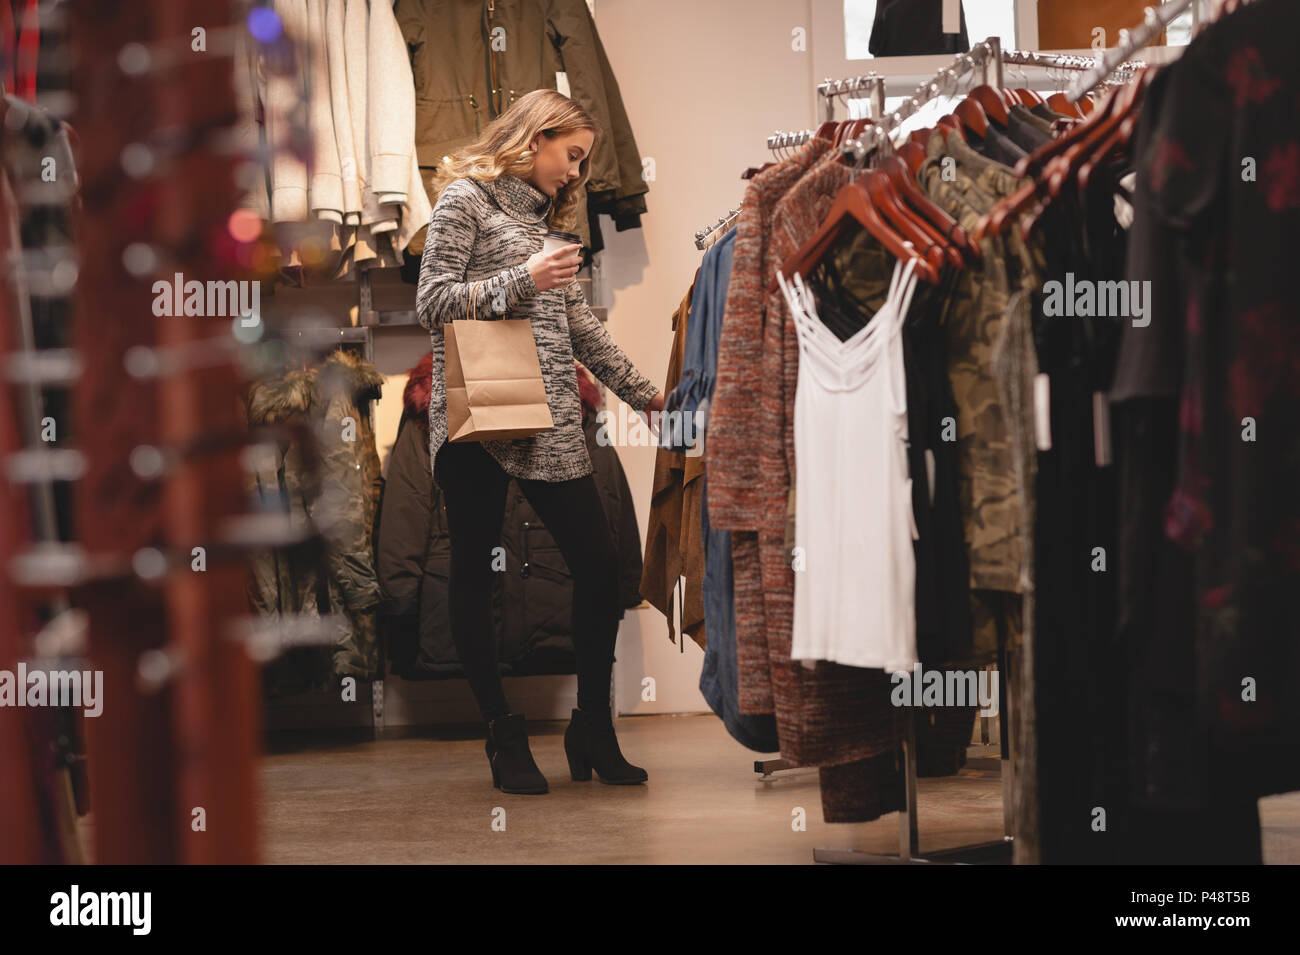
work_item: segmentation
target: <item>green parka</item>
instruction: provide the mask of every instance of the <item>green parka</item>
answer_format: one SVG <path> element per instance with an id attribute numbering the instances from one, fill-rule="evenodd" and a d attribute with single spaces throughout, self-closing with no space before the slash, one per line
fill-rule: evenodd
<path id="1" fill-rule="evenodd" d="M 329 645 L 289 647 L 264 669 L 264 684 L 271 697 L 295 692 L 337 690 L 340 676 L 374 679 L 379 670 L 376 609 L 381 597 L 372 560 L 371 534 L 381 473 L 371 418 L 371 403 L 378 399 L 383 378 L 371 364 L 347 349 L 338 349 L 317 368 L 258 382 L 251 388 L 248 405 L 250 426 L 278 423 L 305 423 L 310 426 L 320 467 L 314 476 L 307 456 L 313 451 L 292 440 L 258 463 L 251 476 L 252 491 L 260 510 L 284 512 L 295 527 L 314 527 L 327 541 L 323 556 L 310 547 L 258 552 L 252 559 L 249 593 L 253 609 L 265 617 L 329 615 L 339 623 Z"/>
<path id="2" fill-rule="evenodd" d="M 557 89 L 556 72 L 566 73 L 570 96 L 590 113 L 601 129 L 590 161 L 586 200 L 594 211 L 611 215 L 619 232 L 639 226 L 648 186 L 642 174 L 642 161 L 616 81 L 585 0 L 398 0 L 394 11 L 410 53 L 416 91 L 416 145 L 419 163 L 427 181 L 446 156 L 477 138 L 483 129 L 523 94 L 542 88 Z M 576 229 L 589 246 L 587 207 L 580 202 Z"/>

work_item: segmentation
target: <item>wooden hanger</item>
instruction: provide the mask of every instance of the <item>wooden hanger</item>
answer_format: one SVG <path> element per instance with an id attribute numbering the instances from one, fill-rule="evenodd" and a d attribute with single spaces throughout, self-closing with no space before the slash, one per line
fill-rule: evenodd
<path id="1" fill-rule="evenodd" d="M 954 115 L 964 129 L 981 138 L 986 136 L 989 123 L 988 117 L 981 105 L 974 99 L 966 98 L 961 101 L 954 110 Z"/>
<path id="2" fill-rule="evenodd" d="M 889 253 L 902 260 L 916 260 L 916 274 L 932 284 L 938 282 L 938 273 L 928 261 L 918 254 L 914 246 L 898 235 L 880 216 L 861 181 L 842 186 L 819 230 L 780 266 L 780 273 L 790 280 L 795 274 L 807 275 L 833 246 L 845 229 L 855 223 L 866 230 L 881 243 Z M 774 292 L 780 288 L 774 277 L 768 290 Z"/>
<path id="3" fill-rule="evenodd" d="M 838 137 L 834 143 L 835 148 L 841 147 L 847 142 L 860 136 L 862 132 L 872 121 L 869 119 L 857 119 L 846 121 L 840 124 Z"/>
<path id="4" fill-rule="evenodd" d="M 945 114 L 936 121 L 936 127 L 949 131 L 955 132 L 964 141 L 966 140 L 964 127 L 959 119 L 954 114 Z"/>
<path id="5" fill-rule="evenodd" d="M 1007 127 L 1009 116 L 1007 102 L 1002 91 L 996 89 L 988 85 L 981 85 L 972 89 L 967 96 L 966 100 L 972 100 L 981 107 L 981 111 L 985 118 L 985 123 L 992 122 L 1004 129 Z"/>
<path id="6" fill-rule="evenodd" d="M 942 235 L 936 232 L 930 224 L 904 206 L 887 173 L 877 168 L 866 176 L 866 188 L 874 206 L 905 240 L 911 243 L 919 252 L 920 256 L 934 268 L 936 273 L 942 269 L 946 261 L 958 268 L 962 267 L 963 261 L 959 252 L 948 244 Z"/>
<path id="7" fill-rule="evenodd" d="M 1118 88 L 1118 92 L 1108 98 L 1108 108 L 1104 114 L 1098 111 L 1098 120 L 1087 124 L 1083 132 L 1060 156 L 1056 162 L 1056 167 L 1047 176 L 1051 197 L 1058 196 L 1067 182 L 1074 182 L 1081 167 L 1106 142 L 1113 136 L 1128 116 L 1134 112 L 1140 102 L 1149 78 L 1149 71 L 1144 70 L 1132 83 Z"/>
<path id="8" fill-rule="evenodd" d="M 1059 114 L 1081 119 L 1087 116 L 1078 104 L 1069 100 L 1065 93 L 1058 92 L 1050 95 L 1047 99 L 1047 105 Z"/>
<path id="9" fill-rule="evenodd" d="M 878 168 L 888 176 L 899 196 L 929 224 L 944 243 L 956 253 L 956 260 L 950 259 L 953 265 L 960 268 L 966 256 L 976 252 L 967 234 L 950 215 L 937 205 L 921 190 L 908 163 L 898 155 L 887 155 L 878 160 Z"/>
<path id="10" fill-rule="evenodd" d="M 1118 124 L 1110 134 L 1101 141 L 1092 154 L 1078 168 L 1076 179 L 1081 189 L 1086 189 L 1093 173 L 1098 165 L 1109 160 L 1115 153 L 1130 143 L 1140 117 L 1140 107 L 1155 70 L 1147 67 L 1124 90 L 1124 95 L 1117 95 L 1113 111 L 1118 119 Z"/>
<path id="11" fill-rule="evenodd" d="M 837 121 L 830 120 L 822 123 L 817 129 L 812 138 L 822 140 L 832 141 L 840 125 Z"/>
<path id="12" fill-rule="evenodd" d="M 927 157 L 925 145 L 917 142 L 913 138 L 897 149 L 897 155 L 906 165 L 912 177 L 915 178 Z M 924 130 L 926 140 L 933 130 Z M 915 137 L 916 133 L 911 134 Z"/>
<path id="13" fill-rule="evenodd" d="M 1036 150 L 1016 164 L 1014 171 L 1015 177 L 1029 180 L 997 204 L 993 210 L 981 217 L 972 234 L 972 241 L 978 246 L 986 236 L 1001 234 L 1009 225 L 1039 203 L 1041 197 L 1047 190 L 1047 165 L 1072 144 L 1083 137 L 1090 122 L 1085 122 Z"/>
<path id="14" fill-rule="evenodd" d="M 1113 105 L 1114 95 L 1112 90 L 1095 113 L 1090 118 L 1080 123 L 1060 136 L 1036 150 L 1016 164 L 1014 171 L 1016 176 L 1020 178 L 1032 175 L 1037 175 L 1050 159 L 1063 152 L 1082 137 L 1086 136 L 1090 128 L 1106 116 Z"/>
<path id="15" fill-rule="evenodd" d="M 977 244 L 985 235 L 1000 233 L 1012 221 L 1020 220 L 1023 233 L 1028 236 L 1052 199 L 1057 197 L 1069 182 L 1080 182 L 1079 173 L 1091 161 L 1089 171 L 1122 143 L 1128 141 L 1136 124 L 1136 111 L 1153 72 L 1148 68 L 1129 85 L 1110 91 L 1092 114 L 1081 124 L 1019 162 L 1014 170 L 1017 176 L 1034 175 L 1033 181 L 1015 191 L 979 222 L 972 237 Z"/>

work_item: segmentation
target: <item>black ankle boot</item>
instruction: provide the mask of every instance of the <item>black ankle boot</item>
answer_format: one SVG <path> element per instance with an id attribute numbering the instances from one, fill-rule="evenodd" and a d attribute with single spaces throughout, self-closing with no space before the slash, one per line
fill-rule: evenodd
<path id="1" fill-rule="evenodd" d="M 543 794 L 549 791 L 548 783 L 533 758 L 526 733 L 524 716 L 520 714 L 509 714 L 489 722 L 485 749 L 491 765 L 494 786 L 506 793 L 519 794 Z"/>
<path id="2" fill-rule="evenodd" d="M 571 722 L 566 730 L 564 742 L 573 781 L 590 781 L 593 768 L 602 783 L 627 785 L 640 783 L 649 779 L 646 771 L 627 762 L 620 750 L 613 726 L 611 711 L 604 711 L 598 715 L 574 708 L 571 715 Z"/>

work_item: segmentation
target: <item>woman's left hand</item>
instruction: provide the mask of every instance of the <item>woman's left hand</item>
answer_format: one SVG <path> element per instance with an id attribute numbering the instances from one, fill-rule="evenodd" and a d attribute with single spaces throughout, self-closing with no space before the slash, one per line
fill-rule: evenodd
<path id="1" fill-rule="evenodd" d="M 665 396 L 663 392 L 659 392 L 646 406 L 644 410 L 647 412 L 658 411 L 663 411 L 665 403 Z"/>

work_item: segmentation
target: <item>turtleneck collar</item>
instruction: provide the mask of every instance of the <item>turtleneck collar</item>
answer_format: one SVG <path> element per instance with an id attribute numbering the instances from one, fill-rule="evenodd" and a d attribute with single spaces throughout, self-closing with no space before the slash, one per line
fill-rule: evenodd
<path id="1" fill-rule="evenodd" d="M 504 211 L 513 216 L 527 222 L 539 222 L 544 221 L 551 208 L 552 198 L 528 181 L 509 174 L 504 174 L 494 180 L 478 181 L 480 185 Z"/>

